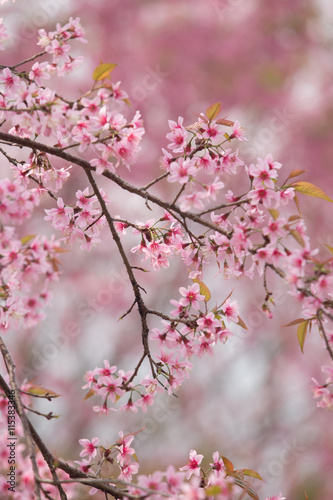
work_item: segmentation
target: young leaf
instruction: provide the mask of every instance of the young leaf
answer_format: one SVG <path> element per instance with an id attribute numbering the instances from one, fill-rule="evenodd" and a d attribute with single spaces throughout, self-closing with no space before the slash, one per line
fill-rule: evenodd
<path id="1" fill-rule="evenodd" d="M 293 326 L 297 324 L 299 324 L 305 321 L 304 318 L 299 318 L 297 319 L 296 319 L 287 324 L 282 326 L 282 327 L 286 327 Z"/>
<path id="2" fill-rule="evenodd" d="M 247 482 L 240 479 L 241 478 L 235 477 L 234 479 L 234 483 L 238 485 L 241 488 L 254 500 L 259 500 L 259 498 L 252 486 Z"/>
<path id="3" fill-rule="evenodd" d="M 50 396 L 53 398 L 60 397 L 60 395 L 50 390 L 46 389 L 34 384 L 30 384 L 26 392 L 28 392 L 34 395 L 41 396 Z"/>
<path id="4" fill-rule="evenodd" d="M 303 181 L 298 181 L 291 184 L 291 186 L 297 191 L 306 195 L 323 199 L 330 202 L 333 202 L 333 200 L 329 198 L 326 194 L 326 193 L 316 186 L 311 183 Z"/>
<path id="5" fill-rule="evenodd" d="M 279 214 L 278 210 L 274 209 L 268 209 L 268 210 L 271 215 L 273 219 L 273 220 L 277 220 L 278 216 L 279 218 Z"/>
<path id="6" fill-rule="evenodd" d="M 216 496 L 220 494 L 222 490 L 220 485 L 210 485 L 205 489 L 206 497 L 211 496 Z"/>
<path id="7" fill-rule="evenodd" d="M 234 467 L 231 461 L 225 457 L 223 456 L 221 456 L 221 457 L 226 468 L 228 472 L 230 472 L 234 471 Z"/>
<path id="8" fill-rule="evenodd" d="M 231 127 L 233 126 L 235 122 L 232 121 L 225 118 L 224 118 L 217 120 L 216 123 L 222 125 L 226 126 Z"/>
<path id="9" fill-rule="evenodd" d="M 262 476 L 261 478 L 260 474 L 255 471 L 251 469 L 243 469 L 242 471 L 244 475 L 253 477 L 258 479 L 262 481 L 263 481 Z"/>
<path id="10" fill-rule="evenodd" d="M 53 250 L 57 253 L 66 253 L 70 251 L 61 247 L 57 247 Z"/>
<path id="11" fill-rule="evenodd" d="M 302 213 L 301 213 L 299 201 L 297 195 L 294 196 L 294 201 L 299 213 L 299 214 L 302 219 Z"/>
<path id="12" fill-rule="evenodd" d="M 333 253 L 333 247 L 326 244 L 323 245 L 329 250 L 332 255 Z"/>
<path id="13" fill-rule="evenodd" d="M 96 392 L 92 389 L 90 389 L 86 395 L 83 400 L 85 401 L 86 400 L 93 396 L 95 393 Z"/>
<path id="14" fill-rule="evenodd" d="M 241 326 L 243 329 L 248 330 L 248 329 L 245 323 L 241 318 L 242 317 L 238 316 L 238 320 L 237 325 Z"/>
<path id="15" fill-rule="evenodd" d="M 287 179 L 287 181 L 292 178 L 294 178 L 306 172 L 306 170 L 296 169 L 295 169 L 291 171 Z"/>
<path id="16" fill-rule="evenodd" d="M 35 235 L 27 235 L 21 238 L 21 243 L 24 245 L 28 243 L 37 236 Z"/>
<path id="17" fill-rule="evenodd" d="M 224 300 L 221 305 L 222 305 L 230 298 L 233 293 L 234 289 L 233 289 Z"/>
<path id="18" fill-rule="evenodd" d="M 293 215 L 288 218 L 288 222 L 292 222 L 300 219 L 301 217 L 298 215 Z"/>
<path id="19" fill-rule="evenodd" d="M 305 246 L 305 242 L 302 236 L 299 232 L 298 230 L 294 229 L 290 229 L 289 231 L 290 233 L 299 244 L 304 248 Z"/>
<path id="20" fill-rule="evenodd" d="M 299 325 L 297 329 L 297 335 L 298 341 L 300 345 L 302 353 L 304 353 L 304 344 L 308 326 L 310 320 L 306 320 L 299 324 Z"/>
<path id="21" fill-rule="evenodd" d="M 205 302 L 207 302 L 210 300 L 211 296 L 210 290 L 209 290 L 207 286 L 204 282 L 200 280 L 194 279 L 193 282 L 198 283 L 200 287 L 200 294 L 204 296 L 205 298 Z"/>
<path id="22" fill-rule="evenodd" d="M 95 69 L 93 73 L 93 79 L 96 81 L 100 81 L 108 77 L 109 77 L 110 73 L 117 67 L 117 64 L 107 63 L 103 63 L 98 66 Z"/>
<path id="23" fill-rule="evenodd" d="M 206 113 L 207 118 L 210 120 L 212 120 L 216 118 L 220 112 L 221 110 L 221 102 L 216 102 L 207 108 Z"/>

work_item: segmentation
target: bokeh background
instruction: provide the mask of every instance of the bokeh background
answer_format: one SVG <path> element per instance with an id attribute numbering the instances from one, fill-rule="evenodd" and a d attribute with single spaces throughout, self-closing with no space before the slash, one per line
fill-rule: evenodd
<path id="1" fill-rule="evenodd" d="M 97 435 L 110 444 L 117 440 L 118 431 L 132 432 L 146 426 L 134 441 L 142 472 L 164 469 L 170 463 L 183 466 L 192 447 L 209 458 L 216 449 L 228 457 L 237 468 L 251 467 L 261 473 L 266 481 L 259 487 L 260 498 L 282 491 L 288 499 L 303 499 L 305 489 L 310 500 L 330 500 L 332 496 L 333 439 L 331 414 L 317 408 L 310 391 L 310 377 L 321 378 L 320 366 L 328 360 L 319 337 L 315 332 L 307 339 L 303 356 L 297 343 L 295 328 L 281 328 L 300 314 L 285 290 L 278 284 L 275 319 L 269 321 L 261 310 L 263 295 L 259 280 L 253 283 L 229 283 L 213 274 L 205 279 L 212 292 L 223 299 L 231 290 L 242 305 L 241 314 L 249 330 L 234 329 L 235 336 L 226 344 L 217 348 L 215 357 L 197 359 L 191 380 L 186 382 L 176 398 L 160 397 L 157 405 L 146 414 L 137 416 L 112 414 L 106 418 L 95 418 L 90 400 L 83 402 L 82 377 L 86 370 L 102 365 L 103 359 L 129 370 L 142 353 L 135 313 L 121 322 L 117 321 L 132 301 L 126 279 L 109 236 L 106 232 L 104 243 L 89 255 L 72 246 L 62 259 L 63 276 L 54 287 L 54 305 L 43 323 L 31 331 L 11 333 L 8 338 L 21 377 L 35 380 L 61 394 L 62 398 L 40 409 L 61 413 L 61 418 L 50 422 L 34 419 L 50 448 L 65 458 L 76 459 L 80 450 L 78 439 Z M 333 3 L 329 0 L 149 0 L 23 0 L 0 7 L 0 14 L 13 38 L 2 55 L 2 63 L 13 64 L 35 53 L 38 28 L 53 30 L 57 22 L 65 23 L 70 16 L 81 18 L 89 44 L 75 46 L 76 53 L 85 55 L 85 64 L 70 78 L 58 83 L 58 90 L 74 98 L 90 88 L 92 71 L 101 62 L 119 63 L 112 78 L 122 81 L 134 108 L 142 111 L 146 129 L 142 152 L 136 166 L 123 175 L 141 186 L 160 173 L 158 162 L 168 128 L 167 120 L 183 116 L 187 125 L 195 120 L 193 113 L 201 113 L 213 102 L 222 101 L 224 115 L 241 122 L 249 140 L 242 145 L 242 153 L 249 164 L 270 151 L 284 166 L 286 176 L 294 168 L 306 169 L 304 180 L 312 181 L 333 197 L 332 171 L 333 79 Z M 175 261 L 172 268 L 142 278 L 150 304 L 168 311 L 169 298 L 178 298 L 178 287 L 188 280 Z M 329 203 L 307 197 L 301 199 L 301 207 L 315 245 L 325 254 L 324 244 L 333 245 L 332 219 Z M 152 216 L 141 201 L 129 198 L 124 206 L 121 192 L 109 184 L 104 186 L 111 198 L 113 212 L 147 221 Z M 47 200 L 42 204 L 40 214 L 20 230 L 25 234 L 40 231 L 50 235 L 50 227 L 41 220 L 42 210 L 51 204 Z M 163 186 L 159 195 L 168 197 L 170 186 Z M 78 172 L 74 178 L 84 188 L 84 180 Z M 68 183 L 63 194 L 70 196 L 72 184 Z"/>

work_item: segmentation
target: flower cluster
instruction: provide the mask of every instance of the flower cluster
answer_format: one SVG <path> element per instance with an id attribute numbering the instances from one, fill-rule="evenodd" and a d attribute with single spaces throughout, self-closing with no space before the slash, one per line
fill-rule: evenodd
<path id="1" fill-rule="evenodd" d="M 58 261 L 57 256 L 60 249 L 59 241 L 39 236 L 30 235 L 19 238 L 13 225 L 20 223 L 30 217 L 38 201 L 34 194 L 25 190 L 16 183 L 4 179 L 0 181 L 0 191 L 1 197 L 0 208 L 0 329 L 4 331 L 11 327 L 32 327 L 44 317 L 43 309 L 49 304 L 51 297 L 48 285 L 58 278 Z"/>
<path id="2" fill-rule="evenodd" d="M 88 473 L 90 477 L 98 477 L 112 482 L 115 477 L 114 472 L 109 479 L 103 473 L 103 465 L 108 464 L 116 467 L 121 470 L 116 482 L 126 481 L 126 492 L 139 498 L 148 497 L 152 500 L 162 500 L 166 497 L 179 500 L 188 500 L 197 499 L 202 500 L 213 497 L 219 500 L 232 500 L 247 492 L 253 498 L 258 498 L 253 487 L 249 482 L 244 480 L 244 476 L 251 476 L 261 480 L 260 475 L 251 469 L 245 469 L 235 470 L 232 463 L 217 451 L 213 453 L 213 459 L 208 470 L 204 471 L 200 466 L 204 456 L 194 450 L 190 450 L 188 463 L 177 471 L 173 465 L 168 466 L 165 472 L 157 471 L 149 475 L 138 475 L 135 483 L 131 482 L 132 476 L 138 472 L 139 466 L 133 460 L 136 451 L 130 446 L 135 436 L 130 434 L 125 436 L 120 430 L 120 439 L 108 448 L 98 445 L 99 441 L 96 437 L 91 440 L 83 439 L 79 441 L 83 449 L 80 453 L 80 457 L 89 456 L 81 461 L 75 461 L 82 472 Z M 286 500 L 281 494 L 277 496 L 267 498 L 266 500 Z M 92 495 L 97 492 L 97 488 L 92 488 L 89 493 Z M 99 448 L 101 457 L 98 461 L 96 456 Z"/>
<path id="3" fill-rule="evenodd" d="M 322 365 L 322 371 L 328 375 L 326 379 L 324 384 L 320 385 L 318 381 L 314 378 L 312 378 L 313 387 L 312 385 L 313 394 L 314 398 L 321 398 L 317 403 L 318 407 L 327 409 L 332 410 L 333 408 L 333 396 L 328 387 L 333 385 L 333 366 Z"/>
<path id="4" fill-rule="evenodd" d="M 63 76 L 74 70 L 83 59 L 70 56 L 72 40 L 86 41 L 78 19 L 70 19 L 65 26 L 57 25 L 55 32 L 40 30 L 38 43 L 43 50 L 44 63 L 30 57 L 24 64 L 33 63 L 26 72 L 17 70 L 22 63 L 0 71 L 0 121 L 9 134 L 2 134 L 7 147 L 17 144 L 31 151 L 22 162 L 12 158 L 7 151 L 0 151 L 10 163 L 16 183 L 5 179 L 0 182 L 0 329 L 19 324 L 30 328 L 43 317 L 43 309 L 50 299 L 49 284 L 59 276 L 57 256 L 61 242 L 38 236 L 18 237 L 14 225 L 29 218 L 43 196 L 49 196 L 53 205 L 45 210 L 45 218 L 67 243 L 80 242 L 83 249 L 89 249 L 100 241 L 101 230 L 107 221 L 127 271 L 134 293 L 134 303 L 127 314 L 137 305 L 141 318 L 144 353 L 135 370 L 126 372 L 105 360 L 104 365 L 86 373 L 84 388 L 90 389 L 86 397 L 97 396 L 103 401 L 92 409 L 101 415 L 116 411 L 119 402 L 119 411 L 146 412 L 160 392 L 175 393 L 189 375 L 194 356 L 211 355 L 216 344 L 225 342 L 232 334 L 232 323 L 247 328 L 239 315 L 238 303 L 230 295 L 211 306 L 210 292 L 203 280 L 208 266 L 214 266 L 218 275 L 226 279 L 258 276 L 263 279 L 264 295 L 262 308 L 271 318 L 274 299 L 267 285 L 266 273 L 274 272 L 290 284 L 290 294 L 302 303 L 304 317 L 299 320 L 301 327 L 298 337 L 302 348 L 307 326 L 318 326 L 332 359 L 333 259 L 320 262 L 317 249 L 312 249 L 295 195 L 298 191 L 313 195 L 313 187 L 291 181 L 303 172 L 293 171 L 282 184 L 279 178 L 281 166 L 270 154 L 247 166 L 237 151 L 229 147 L 232 140 L 246 141 L 243 129 L 238 122 L 218 118 L 218 103 L 199 116 L 197 122 L 186 128 L 183 117 L 169 121 L 168 143 L 161 160 L 164 173 L 141 189 L 124 181 L 114 173 L 123 165 L 128 168 L 136 161 L 144 131 L 139 111 L 129 118 L 121 110 L 129 103 L 127 94 L 118 83 L 105 82 L 113 65 L 96 73 L 93 87 L 75 101 L 64 99 L 42 83 L 55 75 Z M 257 499 L 251 484 L 244 480 L 244 475 L 261 479 L 252 469 L 235 470 L 231 462 L 215 451 L 208 472 L 200 468 L 204 456 L 191 449 L 187 463 L 177 471 L 171 466 L 163 473 L 158 471 L 150 476 L 138 476 L 137 484 L 125 485 L 129 494 L 160 500 L 166 496 L 183 500 L 212 498 L 226 500 L 244 492 Z M 178 257 L 189 271 L 190 285 L 179 287 L 179 299 L 171 299 L 172 310 L 168 314 L 150 309 L 144 301 L 133 270 L 141 269 L 130 263 L 138 255 L 154 271 L 169 267 L 171 258 Z M 105 465 L 115 466 L 117 481 L 131 481 L 139 468 L 132 442 L 135 435 L 120 432 L 118 442 L 105 448 L 99 444 L 99 438 L 80 439 L 82 461 L 77 461 L 80 470 L 91 478 L 100 479 Z M 142 197 L 149 209 L 149 202 L 164 209 L 163 215 L 144 222 L 126 220 L 109 212 L 110 204 L 105 192 L 97 187 L 92 172 L 116 183 L 125 191 Z M 75 168 L 85 168 L 91 186 L 73 192 L 74 203 L 68 201 L 69 193 L 58 195 Z M 325 366 L 322 370 L 329 375 L 323 386 L 314 379 L 314 397 L 322 397 L 317 406 L 331 408 L 332 396 L 328 388 L 333 382 L 332 368 Z M 150 194 L 149 188 L 165 178 L 176 191 L 170 202 Z M 120 237 L 127 234 L 127 228 L 132 228 L 136 242 L 127 256 Z M 33 475 L 19 470 L 23 484 L 27 485 L 28 498 L 32 497 Z M 53 155 L 70 162 L 70 166 L 53 165 Z M 150 372 L 142 377 L 141 369 L 144 358 L 149 360 Z M 0 43 L 6 40 L 7 35 L 0 21 Z M 1 395 L 0 404 L 2 420 L 7 401 Z M 162 326 L 156 327 L 148 318 L 158 317 Z M 45 465 L 38 454 L 39 473 L 43 473 Z M 7 458 L 4 441 L 0 440 L 0 452 Z M 26 465 L 27 459 L 22 446 L 22 463 Z M 67 149 L 77 151 L 78 156 L 68 155 Z M 0 483 L 0 491 L 6 492 L 4 481 Z M 280 495 L 269 500 L 284 500 Z M 296 209 L 289 209 L 294 200 Z M 24 436 L 20 427 L 17 435 Z"/>
<path id="5" fill-rule="evenodd" d="M 89 457 L 84 459 L 81 461 L 74 461 L 79 467 L 81 471 L 98 477 L 101 473 L 103 466 L 107 464 L 113 466 L 117 466 L 119 472 L 117 475 L 118 480 L 132 481 L 132 476 L 138 472 L 139 468 L 136 457 L 134 448 L 130 447 L 134 438 L 133 434 L 124 435 L 121 430 L 119 433 L 119 438 L 116 443 L 105 448 L 99 444 L 99 439 L 96 437 L 90 441 L 87 439 L 80 439 L 79 442 L 83 448 L 80 454 L 80 457 Z M 97 489 L 91 489 L 90 494 L 96 493 Z M 100 455 L 100 459 L 97 459 L 98 450 Z"/>
<path id="6" fill-rule="evenodd" d="M 212 355 L 214 345 L 220 341 L 224 343 L 232 333 L 225 323 L 236 322 L 240 321 L 237 302 L 232 300 L 228 297 L 219 307 L 214 307 L 211 312 L 207 310 L 207 297 L 200 292 L 200 286 L 204 294 L 206 286 L 202 283 L 195 282 L 188 287 L 179 287 L 181 299 L 169 301 L 176 308 L 171 311 L 169 320 L 163 319 L 161 329 L 153 328 L 150 334 L 150 340 L 155 342 L 157 351 L 151 361 L 154 367 L 154 376 L 147 375 L 138 382 L 134 381 L 134 371 L 126 372 L 118 370 L 116 366 L 111 366 L 106 359 L 103 367 L 86 372 L 84 389 L 89 388 L 88 396 L 97 395 L 103 398 L 103 404 L 99 406 L 93 406 L 93 410 L 101 414 L 106 414 L 112 411 L 116 411 L 115 404 L 121 398 L 129 394 L 127 402 L 119 407 L 119 411 L 131 411 L 136 413 L 140 407 L 143 412 L 147 412 L 147 406 L 153 405 L 155 396 L 164 389 L 168 390 L 169 394 L 173 394 L 189 376 L 192 365 L 191 358 L 196 355 L 200 357 L 206 353 Z M 204 306 L 204 310 L 200 310 L 200 306 Z M 111 408 L 108 403 L 112 404 Z"/>
<path id="7" fill-rule="evenodd" d="M 54 228 L 61 231 L 65 238 L 66 243 L 72 243 L 76 241 L 83 242 L 80 248 L 90 250 L 92 246 L 100 241 L 99 236 L 101 229 L 105 223 L 105 219 L 99 207 L 97 197 L 94 195 L 89 194 L 89 187 L 83 191 L 79 190 L 75 193 L 77 199 L 75 205 L 70 206 L 65 204 L 61 196 L 57 200 L 57 208 L 45 209 L 46 213 L 45 220 L 50 220 Z M 103 190 L 100 190 L 101 195 L 106 203 L 109 203 Z"/>
<path id="8" fill-rule="evenodd" d="M 128 94 L 120 88 L 120 82 L 106 86 L 102 85 L 91 90 L 74 103 L 60 97 L 52 90 L 42 85 L 43 81 L 50 78 L 56 72 L 58 76 L 63 76 L 72 71 L 81 63 L 82 57 L 74 58 L 70 56 L 70 41 L 75 40 L 84 41 L 82 28 L 78 19 L 72 19 L 64 26 L 57 25 L 56 31 L 46 33 L 44 29 L 39 30 L 39 45 L 45 50 L 41 55 L 52 56 L 52 62 L 34 62 L 29 72 L 17 72 L 5 67 L 0 73 L 0 118 L 11 123 L 10 133 L 22 137 L 56 137 L 54 145 L 59 148 L 78 147 L 80 153 L 89 150 L 91 154 L 91 165 L 95 167 L 98 174 L 108 170 L 114 172 L 116 167 L 123 162 L 128 168 L 135 160 L 140 148 L 140 142 L 144 132 L 139 112 L 130 120 L 125 119 L 124 115 L 114 110 L 115 105 L 128 100 Z M 57 177 L 59 182 L 62 176 L 68 177 L 68 173 L 64 174 L 63 169 L 58 170 L 50 165 L 47 155 L 32 155 L 25 166 L 16 165 L 20 176 L 26 178 L 38 167 L 40 184 L 47 184 L 51 176 Z"/>

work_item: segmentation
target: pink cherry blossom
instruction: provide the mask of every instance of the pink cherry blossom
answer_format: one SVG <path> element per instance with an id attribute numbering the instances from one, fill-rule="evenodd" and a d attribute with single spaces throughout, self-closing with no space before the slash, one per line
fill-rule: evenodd
<path id="1" fill-rule="evenodd" d="M 189 455 L 189 459 L 186 466 L 180 468 L 180 471 L 186 471 L 186 478 L 189 479 L 194 473 L 195 477 L 200 475 L 200 467 L 199 467 L 202 461 L 204 455 L 198 454 L 195 450 L 191 450 Z"/>
<path id="2" fill-rule="evenodd" d="M 80 456 L 83 457 L 88 455 L 89 459 L 94 458 L 97 454 L 97 446 L 99 442 L 99 438 L 95 437 L 90 441 L 87 439 L 80 439 L 79 442 L 83 449 L 80 453 Z"/>
<path id="3" fill-rule="evenodd" d="M 186 308 L 189 304 L 193 309 L 198 310 L 200 306 L 199 302 L 201 302 L 205 300 L 204 296 L 200 294 L 200 286 L 198 283 L 194 283 L 194 284 L 188 287 L 187 289 L 181 286 L 179 290 L 180 294 L 185 298 L 180 299 L 179 303 Z"/>

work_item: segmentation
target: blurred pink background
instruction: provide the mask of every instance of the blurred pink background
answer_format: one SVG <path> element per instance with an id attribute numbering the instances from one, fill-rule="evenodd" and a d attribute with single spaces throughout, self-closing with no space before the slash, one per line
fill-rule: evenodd
<path id="1" fill-rule="evenodd" d="M 317 408 L 310 392 L 310 376 L 320 377 L 320 365 L 329 361 L 315 332 L 307 339 L 304 356 L 299 350 L 295 328 L 281 328 L 299 314 L 284 289 L 278 291 L 276 319 L 269 321 L 261 311 L 262 292 L 259 283 L 229 283 L 213 275 L 207 284 L 218 295 L 226 296 L 232 288 L 242 307 L 242 317 L 249 327 L 248 334 L 236 327 L 234 339 L 219 348 L 213 358 L 204 357 L 196 361 L 192 379 L 183 385 L 178 398 L 161 397 L 157 406 L 146 415 L 132 416 L 111 414 L 108 418 L 95 418 L 89 400 L 83 403 L 82 378 L 85 371 L 101 365 L 104 359 L 127 369 L 139 358 L 141 347 L 134 316 L 117 324 L 118 319 L 128 307 L 130 293 L 107 233 L 105 243 L 89 255 L 74 249 L 63 257 L 63 279 L 54 289 L 55 305 L 44 322 L 32 332 L 12 332 L 9 338 L 21 376 L 34 376 L 41 384 L 62 394 L 51 409 L 62 414 L 62 418 L 52 422 L 38 422 L 47 441 L 59 455 L 76 460 L 79 452 L 78 439 L 97 435 L 112 443 L 122 427 L 125 433 L 147 427 L 134 441 L 143 473 L 171 464 L 183 466 L 191 447 L 206 455 L 208 461 L 217 449 L 239 468 L 250 467 L 263 474 L 265 482 L 259 489 L 261 498 L 282 491 L 287 499 L 304 499 L 304 489 L 310 500 L 330 500 L 332 488 L 333 443 L 331 415 Z M 56 22 L 65 23 L 69 16 L 80 16 L 89 45 L 74 48 L 85 57 L 85 65 L 68 81 L 60 82 L 59 91 L 75 97 L 90 88 L 92 71 L 101 61 L 119 64 L 112 77 L 123 82 L 134 108 L 141 110 L 146 128 L 142 154 L 132 172 L 123 174 L 140 186 L 160 174 L 158 161 L 168 128 L 167 120 L 183 116 L 188 125 L 213 102 L 222 101 L 224 116 L 242 123 L 249 141 L 242 145 L 242 151 L 249 164 L 270 151 L 285 167 L 285 177 L 294 168 L 308 170 L 303 179 L 314 182 L 333 197 L 332 170 L 332 130 L 333 120 L 332 81 L 333 3 L 328 1 L 295 0 L 272 2 L 265 0 L 153 0 L 149 1 L 111 0 L 27 0 L 0 7 L 0 14 L 14 38 L 2 55 L 3 64 L 13 64 L 38 51 L 35 42 L 39 27 L 53 30 Z M 314 244 L 325 252 L 323 244 L 333 245 L 329 203 L 303 196 L 300 203 Z M 187 276 L 174 269 L 143 277 L 143 285 L 150 289 L 148 296 L 153 306 L 168 310 L 169 299 L 178 297 L 178 288 Z M 123 210 L 146 219 L 152 217 L 137 199 Z M 122 201 L 120 191 L 106 184 L 117 214 Z M 46 223 L 36 219 L 23 231 L 50 230 Z M 65 332 L 71 321 L 79 328 L 80 334 L 70 336 Z"/>

